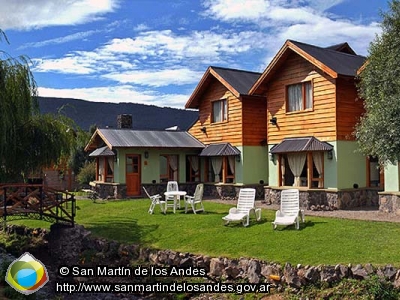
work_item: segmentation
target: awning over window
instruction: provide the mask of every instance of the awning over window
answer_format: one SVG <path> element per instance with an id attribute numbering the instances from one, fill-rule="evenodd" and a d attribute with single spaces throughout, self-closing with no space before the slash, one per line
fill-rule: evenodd
<path id="1" fill-rule="evenodd" d="M 240 155 L 241 151 L 234 146 L 233 146 L 229 143 L 221 143 L 217 144 L 211 144 L 206 146 L 199 155 L 200 156 L 233 156 Z"/>
<path id="2" fill-rule="evenodd" d="M 113 151 L 108 148 L 108 146 L 104 146 L 104 147 L 99 148 L 95 150 L 91 153 L 89 155 L 90 157 L 107 156 L 113 156 L 116 154 Z"/>
<path id="3" fill-rule="evenodd" d="M 300 138 L 286 138 L 280 143 L 276 145 L 271 148 L 270 153 L 274 154 L 281 153 L 298 152 L 321 151 L 329 151 L 333 149 L 333 146 L 326 142 L 322 142 L 314 137 L 304 137 Z"/>

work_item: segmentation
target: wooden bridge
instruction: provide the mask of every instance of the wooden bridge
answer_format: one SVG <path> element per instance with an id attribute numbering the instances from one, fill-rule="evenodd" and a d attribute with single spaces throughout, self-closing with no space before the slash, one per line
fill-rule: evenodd
<path id="1" fill-rule="evenodd" d="M 76 214 L 76 201 L 73 194 L 63 191 L 56 190 L 41 184 L 0 184 L 0 217 L 3 217 L 3 221 L 26 218 L 31 219 L 39 219 L 54 223 L 65 223 L 63 224 L 74 226 L 74 218 Z"/>

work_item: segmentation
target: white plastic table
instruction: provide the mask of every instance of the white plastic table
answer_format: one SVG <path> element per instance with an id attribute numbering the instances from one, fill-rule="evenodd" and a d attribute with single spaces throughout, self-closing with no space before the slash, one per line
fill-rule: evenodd
<path id="1" fill-rule="evenodd" d="M 168 204 L 168 201 L 166 201 L 166 209 L 171 206 L 173 207 L 173 211 L 174 213 L 176 212 L 176 208 L 181 197 L 186 195 L 188 193 L 185 191 L 170 191 L 163 194 L 166 196 L 173 196 L 174 198 L 173 204 Z"/>

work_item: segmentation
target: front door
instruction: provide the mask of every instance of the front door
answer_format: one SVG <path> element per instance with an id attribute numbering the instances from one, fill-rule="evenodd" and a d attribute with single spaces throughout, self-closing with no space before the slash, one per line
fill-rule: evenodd
<path id="1" fill-rule="evenodd" d="M 127 192 L 126 190 L 127 195 L 131 196 L 135 196 L 140 195 L 140 180 L 141 176 L 140 175 L 140 155 L 129 154 L 127 155 L 126 156 L 126 180 Z"/>

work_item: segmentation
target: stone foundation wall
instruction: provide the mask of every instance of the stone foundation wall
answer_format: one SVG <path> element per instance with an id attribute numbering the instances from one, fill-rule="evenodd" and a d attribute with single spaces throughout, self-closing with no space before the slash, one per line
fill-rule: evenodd
<path id="1" fill-rule="evenodd" d="M 379 193 L 379 211 L 387 213 L 392 213 L 400 216 L 400 193 L 396 192 L 392 193 Z"/>
<path id="2" fill-rule="evenodd" d="M 126 194 L 126 184 L 109 183 L 95 182 L 91 182 L 90 185 L 92 186 L 93 190 L 97 192 L 98 196 L 103 199 L 123 199 L 127 197 Z"/>
<path id="3" fill-rule="evenodd" d="M 62 265 L 70 266 L 77 264 L 90 266 L 97 265 L 129 266 L 133 262 L 137 261 L 163 267 L 168 266 L 175 266 L 186 269 L 193 267 L 204 268 L 208 277 L 215 281 L 220 281 L 260 283 L 271 283 L 278 291 L 288 287 L 296 289 L 322 283 L 330 284 L 339 282 L 344 279 L 351 278 L 362 280 L 374 275 L 391 282 L 396 288 L 400 288 L 400 269 L 390 265 L 375 267 L 370 264 L 352 266 L 339 264 L 334 266 L 327 265 L 305 266 L 299 264 L 295 266 L 289 263 L 282 264 L 244 257 L 236 259 L 220 257 L 212 257 L 204 255 L 197 255 L 169 250 L 154 249 L 134 244 L 124 244 L 114 241 L 110 241 L 100 238 L 95 238 L 82 226 L 78 225 L 74 227 L 64 227 L 54 224 L 49 232 L 39 229 L 27 229 L 21 226 L 8 225 L 4 231 L 8 234 L 12 234 L 32 236 L 41 236 L 48 239 L 49 254 L 53 259 L 53 268 Z M 78 282 L 86 279 L 78 277 L 49 278 L 53 280 L 71 280 Z"/>
<path id="4" fill-rule="evenodd" d="M 370 189 L 357 189 L 333 191 L 322 189 L 310 189 L 308 190 L 300 190 L 300 206 L 305 209 L 311 209 L 315 207 L 322 207 L 325 209 L 333 210 L 338 209 L 346 209 L 358 207 L 378 207 L 379 203 L 378 190 Z M 280 204 L 280 197 L 281 191 L 285 188 L 265 187 L 265 202 L 272 204 Z"/>

